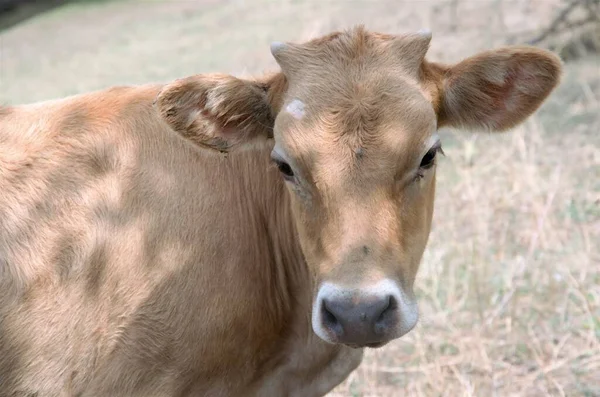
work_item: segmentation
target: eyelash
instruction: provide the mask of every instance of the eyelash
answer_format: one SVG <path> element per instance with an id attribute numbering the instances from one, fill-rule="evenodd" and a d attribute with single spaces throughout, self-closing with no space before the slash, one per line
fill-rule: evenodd
<path id="1" fill-rule="evenodd" d="M 433 167 L 436 163 L 437 159 L 437 153 L 439 152 L 444 155 L 441 145 L 437 144 L 429 150 L 422 159 L 419 169 L 415 178 L 416 182 L 417 181 L 423 178 L 425 174 L 424 171 L 429 169 Z M 427 162 L 425 164 L 424 162 L 427 158 Z"/>
<path id="2" fill-rule="evenodd" d="M 281 159 L 272 157 L 272 161 L 274 165 L 278 168 L 278 170 L 284 179 L 288 181 L 293 181 L 295 178 L 295 173 L 291 166 L 285 161 Z"/>

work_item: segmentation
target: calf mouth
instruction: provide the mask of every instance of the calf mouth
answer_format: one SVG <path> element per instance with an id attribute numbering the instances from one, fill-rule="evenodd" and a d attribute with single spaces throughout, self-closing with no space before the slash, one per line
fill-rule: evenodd
<path id="1" fill-rule="evenodd" d="M 380 348 L 384 346 L 390 342 L 388 341 L 383 341 L 381 342 L 370 343 L 362 344 L 343 344 L 346 346 L 355 349 L 365 348 L 366 347 L 375 349 Z"/>

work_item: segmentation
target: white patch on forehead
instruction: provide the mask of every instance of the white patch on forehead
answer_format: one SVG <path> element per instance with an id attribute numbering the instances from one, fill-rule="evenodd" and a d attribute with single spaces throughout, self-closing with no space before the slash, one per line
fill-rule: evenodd
<path id="1" fill-rule="evenodd" d="M 305 113 L 305 104 L 301 101 L 297 99 L 295 99 L 289 103 L 286 107 L 285 110 L 289 113 L 295 118 L 300 120 L 304 117 Z"/>

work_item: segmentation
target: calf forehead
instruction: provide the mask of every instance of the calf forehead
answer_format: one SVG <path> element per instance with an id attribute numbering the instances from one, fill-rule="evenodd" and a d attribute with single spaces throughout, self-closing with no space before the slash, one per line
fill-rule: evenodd
<path id="1" fill-rule="evenodd" d="M 290 96 L 286 101 L 283 114 L 278 121 L 277 138 L 288 154 L 304 163 L 316 179 L 324 182 L 330 178 L 342 182 L 339 176 L 365 176 L 372 179 L 380 175 L 389 179 L 389 173 L 403 167 L 420 155 L 424 145 L 435 128 L 436 118 L 432 105 L 426 98 L 417 83 L 403 78 L 386 77 L 376 81 L 367 79 L 343 84 L 323 83 L 323 89 L 314 91 L 310 89 L 301 96 Z M 338 87 L 327 95 L 321 94 L 332 87 Z"/>

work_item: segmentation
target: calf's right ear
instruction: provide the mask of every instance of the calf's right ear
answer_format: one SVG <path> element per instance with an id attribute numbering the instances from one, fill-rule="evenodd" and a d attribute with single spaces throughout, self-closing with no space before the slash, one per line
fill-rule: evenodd
<path id="1" fill-rule="evenodd" d="M 266 139 L 272 137 L 274 118 L 267 94 L 267 85 L 222 74 L 206 74 L 193 76 L 175 81 L 165 86 L 159 93 L 154 103 L 160 115 L 174 130 L 197 145 L 225 152 L 256 139 Z"/>

